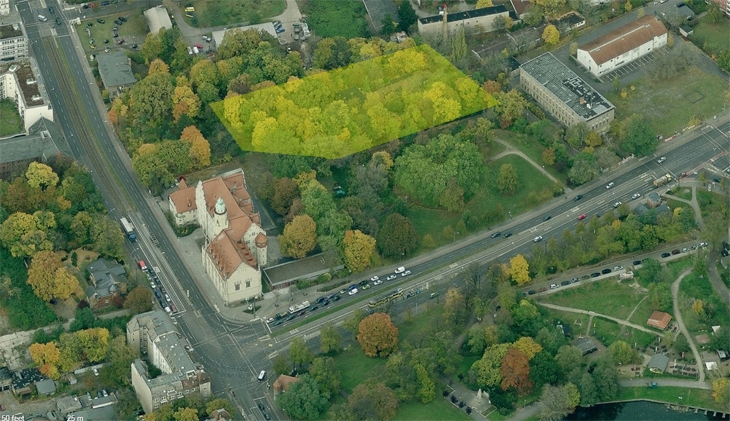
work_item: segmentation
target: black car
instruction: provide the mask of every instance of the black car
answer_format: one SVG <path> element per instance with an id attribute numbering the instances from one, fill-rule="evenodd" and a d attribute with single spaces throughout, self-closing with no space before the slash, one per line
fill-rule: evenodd
<path id="1" fill-rule="evenodd" d="M 662 258 L 666 258 L 670 256 L 670 253 L 664 252 L 666 253 L 662 253 L 661 256 Z"/>
<path id="2" fill-rule="evenodd" d="M 268 421 L 272 419 L 271 418 L 270 416 L 267 412 L 263 412 L 264 419 Z"/>
<path id="3" fill-rule="evenodd" d="M 338 301 L 342 298 L 338 295 L 337 295 L 333 297 L 332 296 L 332 301 Z"/>
<path id="4" fill-rule="evenodd" d="M 638 260 L 635 261 L 634 260 L 632 264 L 635 266 L 641 265 L 642 263 L 642 261 Z"/>
<path id="5" fill-rule="evenodd" d="M 529 292 L 528 290 L 528 295 L 532 295 L 536 294 L 536 291 L 534 290 L 530 290 Z"/>
<path id="6" fill-rule="evenodd" d="M 561 282 L 561 285 L 564 286 L 569 285 L 571 282 L 568 280 Z"/>
<path id="7" fill-rule="evenodd" d="M 286 321 L 290 321 L 296 318 L 296 314 L 293 314 L 289 315 L 286 319 Z"/>
<path id="8" fill-rule="evenodd" d="M 599 272 L 595 272 L 590 275 L 593 278 L 600 276 L 600 273 Z"/>
<path id="9" fill-rule="evenodd" d="M 504 233 L 503 237 L 506 238 L 508 238 L 512 236 L 512 233 L 508 232 L 506 233 Z"/>
<path id="10" fill-rule="evenodd" d="M 273 326 L 278 326 L 282 324 L 283 322 L 283 320 L 279 319 L 280 320 L 276 320 L 273 324 Z"/>
<path id="11" fill-rule="evenodd" d="M 323 296 L 320 297 L 314 302 L 318 304 L 321 303 L 327 299 Z"/>
<path id="12" fill-rule="evenodd" d="M 117 19 L 120 20 L 122 22 L 126 22 L 127 20 L 127 18 L 122 16 L 121 16 Z"/>
<path id="13" fill-rule="evenodd" d="M 100 18 L 96 20 L 98 21 L 97 22 L 100 24 L 104 24 L 105 22 L 105 20 Z"/>
<path id="14" fill-rule="evenodd" d="M 322 302 L 321 305 L 324 306 L 328 306 L 330 303 L 330 301 L 326 300 Z"/>
<path id="15" fill-rule="evenodd" d="M 258 407 L 261 411 L 265 411 L 266 408 L 265 407 L 262 403 L 259 402 L 257 405 Z"/>
<path id="16" fill-rule="evenodd" d="M 120 26 L 124 23 L 122 22 L 117 19 L 118 20 L 114 20 L 114 24 L 118 25 L 116 26 Z"/>
<path id="17" fill-rule="evenodd" d="M 549 215 L 545 217 L 544 220 L 545 221 L 547 221 L 551 219 L 552 217 L 553 216 Z"/>
<path id="18" fill-rule="evenodd" d="M 49 5 L 48 9 L 51 14 L 53 14 L 55 12 L 54 7 L 50 6 Z"/>
<path id="19" fill-rule="evenodd" d="M 501 232 L 497 231 L 498 232 L 494 232 L 491 236 L 491 238 L 496 238 L 500 236 L 501 234 Z"/>
<path id="20" fill-rule="evenodd" d="M 310 308 L 310 312 L 313 312 L 319 309 L 319 306 L 317 305 L 315 305 Z"/>
<path id="21" fill-rule="evenodd" d="M 676 249 L 671 252 L 673 256 L 674 255 L 680 254 L 680 250 L 678 249 Z"/>
<path id="22" fill-rule="evenodd" d="M 612 270 L 608 268 L 604 269 L 603 269 L 601 273 L 604 274 L 608 274 L 612 272 Z"/>
<path id="23" fill-rule="evenodd" d="M 574 199 L 574 201 L 578 201 L 582 199 L 584 197 L 581 195 L 576 195 Z"/>
<path id="24" fill-rule="evenodd" d="M 364 280 L 360 282 L 357 284 L 361 287 L 362 287 L 368 284 L 368 281 L 366 280 Z"/>

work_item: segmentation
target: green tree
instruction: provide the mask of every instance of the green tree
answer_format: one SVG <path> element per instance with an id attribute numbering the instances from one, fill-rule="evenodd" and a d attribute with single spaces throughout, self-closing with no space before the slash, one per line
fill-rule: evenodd
<path id="1" fill-rule="evenodd" d="M 288 357 L 288 354 L 284 353 L 279 353 L 273 358 L 272 365 L 272 370 L 277 376 L 283 374 L 289 375 L 292 370 L 292 364 Z"/>
<path id="2" fill-rule="evenodd" d="M 501 194 L 506 195 L 512 195 L 516 192 L 519 182 L 516 170 L 514 168 L 511 164 L 503 164 L 500 169 L 499 175 L 497 181 L 497 188 Z"/>
<path id="3" fill-rule="evenodd" d="M 343 256 L 345 265 L 351 273 L 357 273 L 365 270 L 369 266 L 374 252 L 375 252 L 376 240 L 370 236 L 362 233 L 360 230 L 347 230 L 343 242 Z"/>
<path id="4" fill-rule="evenodd" d="M 303 374 L 296 383 L 292 384 L 288 391 L 277 396 L 277 403 L 281 409 L 291 417 L 301 420 L 311 420 L 318 419 L 322 413 L 326 410 L 330 396 L 329 393 L 321 391 L 316 381 L 309 374 Z"/>
<path id="5" fill-rule="evenodd" d="M 101 361 L 105 358 L 108 350 L 109 342 L 109 331 L 105 328 L 91 328 L 76 332 L 77 339 L 86 358 L 89 362 L 94 363 Z"/>
<path id="6" fill-rule="evenodd" d="M 94 244 L 94 250 L 104 256 L 116 259 L 123 259 L 124 255 L 124 235 L 121 230 L 119 224 L 106 215 L 99 215 L 94 217 L 94 224 L 92 225 L 90 234 Z"/>
<path id="7" fill-rule="evenodd" d="M 322 354 L 334 354 L 339 352 L 342 348 L 342 336 L 334 325 L 330 322 L 323 326 L 320 330 L 320 350 Z"/>
<path id="8" fill-rule="evenodd" d="M 398 23 L 394 20 L 392 15 L 386 12 L 386 15 L 382 18 L 381 23 L 382 26 L 381 31 L 381 35 L 388 36 L 394 33 L 398 28 Z"/>
<path id="9" fill-rule="evenodd" d="M 16 212 L 11 215 L 4 221 L 0 227 L 0 241 L 4 247 L 10 251 L 13 257 L 31 257 L 40 251 L 45 251 L 52 250 L 53 245 L 47 237 L 46 232 L 47 227 L 44 227 L 36 216 L 20 212 Z"/>
<path id="10" fill-rule="evenodd" d="M 425 404 L 430 402 L 434 399 L 435 395 L 435 384 L 428 372 L 421 364 L 417 364 L 414 368 L 415 369 L 417 378 L 420 384 L 420 387 L 418 391 L 418 398 Z"/>
<path id="11" fill-rule="evenodd" d="M 142 286 L 138 286 L 129 293 L 124 303 L 124 307 L 131 310 L 132 314 L 138 314 L 147 312 L 152 309 L 152 293 L 150 289 Z"/>
<path id="12" fill-rule="evenodd" d="M 305 364 L 311 363 L 314 357 L 311 351 L 300 337 L 297 337 L 292 340 L 290 344 L 289 353 L 292 363 L 300 367 L 301 367 Z"/>
<path id="13" fill-rule="evenodd" d="M 132 363 L 138 356 L 136 352 L 126 344 L 126 339 L 123 334 L 113 338 L 108 345 L 107 358 L 108 363 L 101 369 L 99 378 L 102 383 L 110 387 L 121 388 L 127 387 L 131 384 L 130 371 L 130 367 Z"/>
<path id="14" fill-rule="evenodd" d="M 582 185 L 594 179 L 598 174 L 598 170 L 596 163 L 596 159 L 594 155 L 586 152 L 582 152 L 574 159 L 573 166 L 568 173 L 568 177 L 574 185 Z"/>
<path id="15" fill-rule="evenodd" d="M 336 367 L 334 359 L 327 357 L 318 357 L 313 360 L 311 365 L 309 368 L 309 374 L 312 376 L 319 386 L 321 391 L 331 394 L 335 393 L 339 390 L 341 381 L 341 373 Z"/>
<path id="16" fill-rule="evenodd" d="M 365 383 L 357 385 L 348 399 L 348 407 L 357 420 L 376 420 L 389 421 L 394 417 L 398 406 L 398 400 L 392 390 L 382 383 L 372 384 Z"/>
<path id="17" fill-rule="evenodd" d="M 631 363 L 636 362 L 638 355 L 636 351 L 627 343 L 624 341 L 616 341 L 609 346 L 608 350 L 610 354 L 615 361 L 620 364 L 627 364 Z"/>
<path id="18" fill-rule="evenodd" d="M 359 327 L 360 322 L 364 319 L 365 315 L 360 308 L 356 308 L 343 322 L 343 327 L 348 331 L 354 335 L 357 335 Z"/>
<path id="19" fill-rule="evenodd" d="M 626 135 L 621 144 L 621 147 L 628 152 L 640 157 L 649 155 L 655 152 L 657 147 L 656 134 L 649 121 L 642 115 L 634 114 L 624 122 L 626 129 Z"/>
<path id="20" fill-rule="evenodd" d="M 295 258 L 303 258 L 316 246 L 317 242 L 317 234 L 316 236 L 317 225 L 310 215 L 298 215 L 289 223 L 285 226 L 283 235 L 279 235 L 279 241 L 282 253 Z"/>
<path id="21" fill-rule="evenodd" d="M 273 186 L 273 195 L 270 202 L 273 210 L 282 216 L 288 214 L 292 204 L 295 198 L 298 197 L 298 188 L 295 182 L 291 178 L 285 177 L 274 180 Z"/>
<path id="22" fill-rule="evenodd" d="M 501 128 L 506 128 L 510 126 L 514 120 L 521 116 L 528 104 L 527 100 L 522 95 L 518 90 L 513 89 L 505 93 L 499 92 L 493 95 L 498 102 L 498 104 L 495 108 L 495 110 L 499 116 Z"/>
<path id="23" fill-rule="evenodd" d="M 722 11 L 717 3 L 709 2 L 707 9 L 707 18 L 709 22 L 714 23 L 720 23 L 723 19 L 723 15 Z"/>
<path id="24" fill-rule="evenodd" d="M 233 404 L 227 399 L 221 398 L 216 398 L 206 403 L 206 414 L 209 416 L 214 412 L 220 409 L 226 410 L 229 414 L 233 415 L 235 412 L 235 408 Z"/>
<path id="25" fill-rule="evenodd" d="M 405 31 L 407 32 L 412 25 L 416 24 L 418 17 L 415 11 L 412 6 L 410 1 L 401 1 L 398 6 L 398 13 L 400 21 L 399 26 L 401 31 Z"/>
<path id="26" fill-rule="evenodd" d="M 563 386 L 554 386 L 546 385 L 541 396 L 542 408 L 540 415 L 540 420 L 553 421 L 558 421 L 563 419 L 568 415 L 574 412 L 575 408 L 579 405 L 581 396 L 576 386 L 572 383 L 568 383 Z"/>
<path id="27" fill-rule="evenodd" d="M 59 180 L 58 176 L 51 167 L 45 164 L 36 162 L 31 162 L 26 171 L 26 176 L 28 185 L 34 188 L 40 189 L 45 191 L 48 187 L 54 187 L 58 184 Z"/>
<path id="28" fill-rule="evenodd" d="M 418 246 L 419 235 L 411 221 L 406 217 L 397 213 L 393 213 L 388 216 L 379 230 L 376 243 L 381 253 L 387 257 L 402 257 L 410 255 Z"/>
<path id="29" fill-rule="evenodd" d="M 466 55 L 468 50 L 466 40 L 464 27 L 460 25 L 455 36 L 451 38 L 451 48 L 452 50 L 451 55 L 454 60 L 460 60 Z"/>
<path id="30" fill-rule="evenodd" d="M 386 357 L 397 349 L 398 341 L 398 328 L 394 326 L 389 315 L 382 313 L 375 313 L 363 319 L 358 326 L 358 330 L 357 339 L 366 355 L 370 357 Z"/>
<path id="31" fill-rule="evenodd" d="M 483 388 L 495 388 L 501 384 L 502 378 L 500 370 L 503 358 L 511 348 L 511 344 L 507 343 L 502 343 L 488 347 L 485 351 L 481 359 L 477 361 L 472 365 L 471 370 L 474 373 L 477 385 Z"/>

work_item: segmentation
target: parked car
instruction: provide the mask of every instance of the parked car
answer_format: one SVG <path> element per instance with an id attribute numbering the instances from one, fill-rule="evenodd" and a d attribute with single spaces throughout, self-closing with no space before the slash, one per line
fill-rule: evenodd
<path id="1" fill-rule="evenodd" d="M 554 283 L 550 285 L 550 289 L 555 289 L 559 288 L 559 285 Z"/>
<path id="2" fill-rule="evenodd" d="M 664 252 L 666 253 L 662 253 L 661 256 L 662 258 L 666 258 L 670 256 L 670 253 Z"/>
<path id="3" fill-rule="evenodd" d="M 635 260 L 637 261 L 633 261 L 632 264 L 633 266 L 637 266 L 642 264 L 642 261 L 640 260 Z"/>
<path id="4" fill-rule="evenodd" d="M 606 268 L 601 271 L 602 274 L 608 274 L 612 272 L 612 270 L 608 268 Z"/>
<path id="5" fill-rule="evenodd" d="M 534 290 L 530 290 L 529 292 L 528 290 L 528 295 L 532 295 L 536 294 L 536 291 Z"/>
<path id="6" fill-rule="evenodd" d="M 96 20 L 98 21 L 97 22 L 100 24 L 104 24 L 105 22 L 105 20 L 100 18 Z"/>
<path id="7" fill-rule="evenodd" d="M 599 277 L 601 274 L 599 272 L 595 272 L 591 274 L 590 277 L 595 278 L 595 277 Z"/>
<path id="8" fill-rule="evenodd" d="M 574 277 L 571 281 L 571 283 L 577 283 L 581 280 L 577 277 Z"/>
<path id="9" fill-rule="evenodd" d="M 570 284 L 572 282 L 568 280 L 561 282 L 561 286 L 565 286 Z"/>
<path id="10" fill-rule="evenodd" d="M 619 265 L 618 265 L 614 267 L 613 270 L 614 271 L 619 271 L 623 269 L 623 266 Z"/>
<path id="11" fill-rule="evenodd" d="M 676 249 L 672 251 L 671 254 L 673 255 L 677 255 L 681 253 L 679 249 Z"/>

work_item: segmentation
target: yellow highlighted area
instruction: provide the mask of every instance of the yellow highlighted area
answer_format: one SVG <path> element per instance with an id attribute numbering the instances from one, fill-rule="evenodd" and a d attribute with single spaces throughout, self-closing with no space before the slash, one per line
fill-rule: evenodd
<path id="1" fill-rule="evenodd" d="M 354 64 L 327 72 L 323 71 L 301 79 L 293 78 L 283 85 L 269 87 L 244 95 L 233 96 L 210 105 L 243 150 L 269 153 L 313 156 L 333 159 L 342 157 L 442 124 L 496 105 L 496 101 L 476 83 L 426 44 Z"/>

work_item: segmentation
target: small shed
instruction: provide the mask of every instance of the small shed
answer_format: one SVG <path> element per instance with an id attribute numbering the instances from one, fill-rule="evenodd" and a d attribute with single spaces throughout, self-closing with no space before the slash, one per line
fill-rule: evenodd
<path id="1" fill-rule="evenodd" d="M 665 330 L 668 326 L 671 321 L 672 316 L 667 313 L 659 311 L 654 311 L 650 317 L 647 321 L 647 325 L 653 327 L 657 328 L 661 330 Z"/>
<path id="2" fill-rule="evenodd" d="M 658 374 L 663 373 L 667 367 L 669 362 L 669 358 L 664 354 L 655 354 L 651 359 L 649 363 L 648 368 L 651 372 Z"/>
<path id="3" fill-rule="evenodd" d="M 155 35 L 163 28 L 168 30 L 173 28 L 172 23 L 167 10 L 164 6 L 160 5 L 144 11 L 144 15 L 147 21 L 151 34 Z"/>
<path id="4" fill-rule="evenodd" d="M 688 37 L 688 36 L 693 34 L 693 29 L 691 26 L 687 25 L 681 25 L 679 29 L 680 34 L 684 37 Z"/>
<path id="5" fill-rule="evenodd" d="M 587 355 L 598 350 L 598 348 L 594 341 L 590 338 L 586 337 L 580 337 L 574 341 L 574 345 L 582 350 L 583 356 Z"/>

